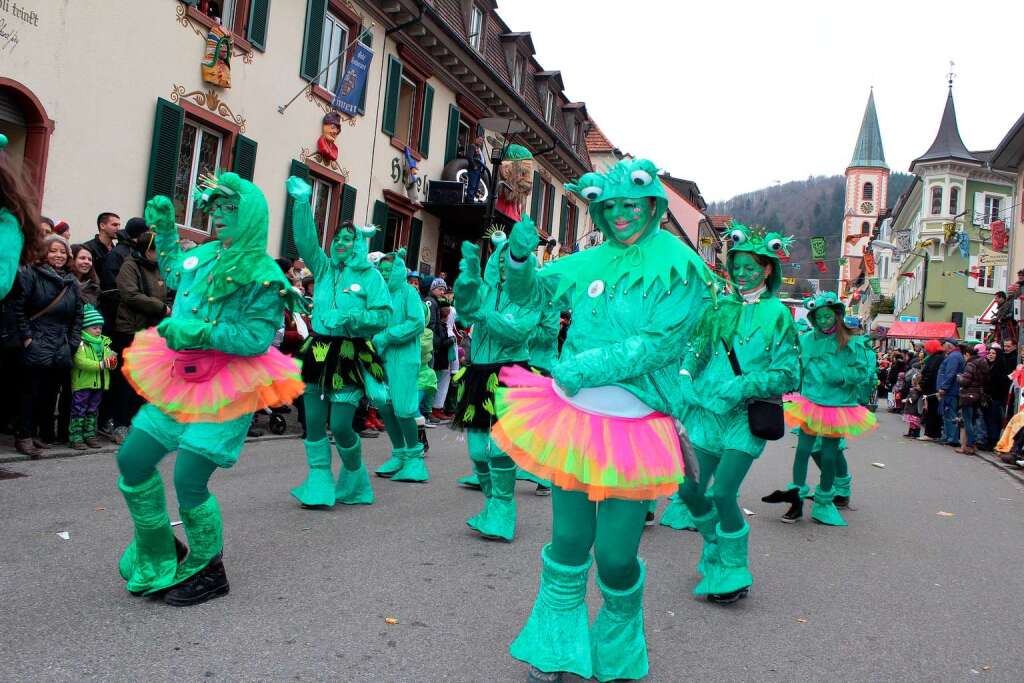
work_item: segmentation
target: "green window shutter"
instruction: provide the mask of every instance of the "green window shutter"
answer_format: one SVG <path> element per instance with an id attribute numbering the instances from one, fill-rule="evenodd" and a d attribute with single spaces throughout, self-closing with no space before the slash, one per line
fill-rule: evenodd
<path id="1" fill-rule="evenodd" d="M 342 188 L 342 191 L 339 214 L 339 225 L 345 221 L 353 221 L 355 213 L 357 190 L 349 184 L 345 184 Z"/>
<path id="2" fill-rule="evenodd" d="M 369 251 L 383 251 L 385 247 L 385 242 L 389 210 L 386 203 L 378 200 L 374 204 L 372 216 L 372 222 L 378 229 L 371 240 Z"/>
<path id="3" fill-rule="evenodd" d="M 238 135 L 236 141 L 233 154 L 233 169 L 238 175 L 247 180 L 252 181 L 254 177 L 254 173 L 257 150 L 257 142 L 245 136 Z"/>
<path id="4" fill-rule="evenodd" d="M 572 237 L 575 249 L 575 242 L 579 239 L 578 228 L 579 215 L 580 211 L 578 205 L 573 213 L 572 230 Z"/>
<path id="5" fill-rule="evenodd" d="M 423 221 L 414 217 L 411 220 L 411 226 L 409 242 L 407 248 L 407 253 L 406 262 L 410 270 L 418 270 L 418 263 Z"/>
<path id="6" fill-rule="evenodd" d="M 553 219 L 554 205 L 553 196 L 550 197 L 551 201 L 548 201 L 549 195 L 553 194 L 553 187 L 549 184 L 545 183 L 545 202 L 546 206 L 545 217 L 545 221 L 544 225 L 546 230 L 549 234 L 553 234 Z"/>
<path id="7" fill-rule="evenodd" d="M 568 232 L 568 203 L 564 193 L 561 199 L 560 211 L 559 234 L 559 244 L 561 245 L 565 244 Z"/>
<path id="8" fill-rule="evenodd" d="M 400 61 L 392 56 L 388 56 L 388 74 L 382 122 L 382 131 L 389 135 L 394 136 L 396 130 L 400 88 L 402 73 L 402 65 Z"/>
<path id="9" fill-rule="evenodd" d="M 422 157 L 426 158 L 429 154 L 429 141 L 431 129 L 433 100 L 434 100 L 434 88 L 428 84 L 425 84 L 424 89 L 423 108 L 421 122 L 420 138 L 418 150 Z"/>
<path id="10" fill-rule="evenodd" d="M 179 151 L 184 121 L 184 108 L 158 97 L 151 146 L 150 158 L 145 197 L 146 201 L 157 195 L 173 197 L 177 170 Z"/>
<path id="11" fill-rule="evenodd" d="M 297 247 L 295 246 L 292 219 L 293 205 L 294 201 L 290 196 L 286 194 L 286 201 L 280 255 L 286 258 L 293 259 L 298 257 Z M 296 160 L 292 160 L 290 168 L 289 175 L 299 177 L 308 182 L 310 178 L 309 168 L 304 164 Z"/>
<path id="12" fill-rule="evenodd" d="M 458 136 L 461 113 L 457 106 L 449 104 L 448 122 L 445 153 L 445 164 L 456 158 L 458 151 Z"/>
<path id="13" fill-rule="evenodd" d="M 248 19 L 247 40 L 257 49 L 265 52 L 267 36 L 270 0 L 252 0 Z"/>
<path id="14" fill-rule="evenodd" d="M 540 214 L 542 207 L 541 203 L 542 181 L 538 172 L 534 171 L 533 179 L 533 183 L 531 195 L 531 204 L 530 217 L 533 218 L 535 223 L 539 222 L 540 218 Z"/>
<path id="15" fill-rule="evenodd" d="M 327 0 L 307 0 L 305 28 L 302 57 L 300 68 L 300 76 L 309 82 L 315 80 L 320 70 L 321 50 L 321 45 L 323 37 L 323 26 L 325 17 Z"/>

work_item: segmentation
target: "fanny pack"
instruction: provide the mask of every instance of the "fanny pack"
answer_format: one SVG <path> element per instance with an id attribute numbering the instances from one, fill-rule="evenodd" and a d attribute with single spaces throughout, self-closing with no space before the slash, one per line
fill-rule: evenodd
<path id="1" fill-rule="evenodd" d="M 226 366 L 231 358 L 230 354 L 215 350 L 187 350 L 174 352 L 175 356 L 172 365 L 172 376 L 183 381 L 193 383 L 207 382 L 211 379 Z"/>
<path id="2" fill-rule="evenodd" d="M 771 441 L 782 439 L 785 434 L 785 423 L 784 412 L 781 397 L 774 397 L 765 399 L 750 399 L 747 404 L 748 425 L 752 434 L 756 437 Z M 742 372 L 733 349 L 722 340 L 727 351 L 729 360 L 735 375 L 741 376 Z"/>

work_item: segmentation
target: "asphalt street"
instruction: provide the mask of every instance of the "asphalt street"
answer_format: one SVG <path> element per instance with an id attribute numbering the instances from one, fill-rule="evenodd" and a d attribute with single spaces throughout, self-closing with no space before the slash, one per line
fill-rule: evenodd
<path id="1" fill-rule="evenodd" d="M 512 545 L 479 540 L 463 522 L 480 507 L 480 494 L 456 487 L 455 479 L 469 470 L 464 441 L 447 429 L 431 430 L 430 483 L 422 485 L 375 480 L 376 505 L 305 511 L 288 494 L 304 475 L 304 457 L 299 439 L 250 443 L 236 468 L 216 474 L 212 486 L 224 511 L 229 596 L 194 608 L 176 608 L 127 594 L 117 573 L 117 560 L 132 531 L 110 454 L 10 464 L 6 468 L 27 476 L 0 481 L 0 677 L 4 680 L 171 680 L 522 681 L 527 670 L 506 652 L 529 610 L 537 587 L 540 547 L 548 538 L 551 498 L 534 497 L 532 484 L 518 484 L 519 534 Z M 1022 485 L 989 464 L 943 447 L 900 439 L 902 425 L 895 416 L 879 414 L 882 429 L 849 449 L 854 490 L 846 529 L 778 522 L 784 507 L 763 504 L 759 497 L 788 482 L 795 436 L 770 446 L 746 479 L 740 502 L 749 509 L 751 566 L 756 581 L 749 598 L 729 607 L 712 606 L 691 596 L 700 544 L 697 534 L 654 527 L 645 534 L 641 552 L 649 567 L 645 617 L 653 681 L 893 681 L 1024 681 Z M 387 457 L 387 439 L 366 440 L 367 462 L 374 467 Z M 588 600 L 595 614 L 600 597 L 592 583 Z"/>

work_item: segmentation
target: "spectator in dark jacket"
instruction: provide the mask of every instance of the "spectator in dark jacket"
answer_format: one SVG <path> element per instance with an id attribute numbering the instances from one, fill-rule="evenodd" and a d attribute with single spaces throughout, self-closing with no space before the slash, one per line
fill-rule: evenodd
<path id="1" fill-rule="evenodd" d="M 21 293 L 15 303 L 15 320 L 23 347 L 21 363 L 24 372 L 21 381 L 23 397 L 16 436 L 16 449 L 34 459 L 41 457 L 42 438 L 54 438 L 53 416 L 58 392 L 63 380 L 70 378 L 73 354 L 81 342 L 82 306 L 76 279 L 65 270 L 70 251 L 65 240 L 53 234 L 45 240 L 46 252 L 43 262 L 23 270 L 19 275 Z"/>
<path id="2" fill-rule="evenodd" d="M 120 217 L 112 212 L 106 211 L 99 214 L 97 218 L 97 236 L 83 244 L 92 254 L 94 267 L 99 275 L 103 278 L 105 259 L 112 249 L 119 230 L 121 226 Z M 101 288 L 104 283 L 101 278 Z"/>
<path id="3" fill-rule="evenodd" d="M 440 387 L 444 375 L 450 371 L 449 349 L 453 346 L 455 339 L 449 336 L 447 323 L 441 311 L 442 305 L 451 307 L 444 299 L 447 288 L 446 282 L 441 278 L 435 278 L 431 283 L 429 293 L 425 301 L 428 308 L 427 327 L 433 332 L 433 352 L 432 367 L 438 375 Z M 438 424 L 446 418 L 441 410 L 433 410 L 427 417 L 429 423 Z"/>
<path id="4" fill-rule="evenodd" d="M 943 433 L 940 442 L 946 445 L 959 447 L 959 429 L 957 421 L 958 410 L 959 386 L 956 378 L 963 370 L 965 362 L 957 340 L 950 338 L 943 341 L 944 358 L 938 372 L 937 385 L 943 424 Z"/>
<path id="5" fill-rule="evenodd" d="M 989 375 L 986 387 L 986 393 L 989 398 L 989 404 L 984 410 L 987 438 L 984 449 L 991 449 L 998 441 L 1002 431 L 1011 383 L 1009 375 L 1015 367 L 1008 367 L 1007 357 L 998 343 L 993 342 L 987 351 L 987 358 L 989 365 Z"/>
<path id="6" fill-rule="evenodd" d="M 102 273 L 98 271 L 102 292 L 100 309 L 105 319 L 105 332 L 109 337 L 116 328 L 116 317 L 120 300 L 117 282 L 117 277 L 124 262 L 131 254 L 136 241 L 141 234 L 147 231 L 146 223 L 142 218 L 134 217 L 127 221 L 123 230 L 119 230 L 117 234 L 117 242 L 105 258 L 102 268 Z"/>
<path id="7" fill-rule="evenodd" d="M 989 376 L 989 368 L 987 358 L 987 350 L 984 344 L 979 343 L 974 347 L 968 349 L 964 369 L 957 377 L 959 388 L 959 402 L 964 424 L 965 436 L 965 444 L 956 451 L 965 454 L 976 454 L 978 444 L 984 445 L 987 437 L 983 412 L 982 408 L 987 399 L 985 389 Z"/>
<path id="8" fill-rule="evenodd" d="M 91 253 L 82 243 L 71 246 L 71 253 L 70 272 L 74 275 L 79 287 L 79 292 L 84 306 L 85 302 L 97 307 L 100 295 L 100 286 L 99 279 L 93 266 Z"/>
<path id="9" fill-rule="evenodd" d="M 944 357 L 941 345 L 937 340 L 929 340 L 925 345 L 926 356 L 921 375 L 921 390 L 923 395 L 927 396 L 927 406 L 923 421 L 924 433 L 919 439 L 923 440 L 938 440 L 942 434 L 942 421 L 939 401 L 936 395 L 938 372 Z"/>

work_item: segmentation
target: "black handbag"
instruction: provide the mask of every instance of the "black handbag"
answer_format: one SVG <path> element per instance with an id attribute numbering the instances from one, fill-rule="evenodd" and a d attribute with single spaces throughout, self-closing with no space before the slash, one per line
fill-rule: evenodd
<path id="1" fill-rule="evenodd" d="M 785 434 L 785 422 L 781 397 L 764 399 L 760 398 L 747 400 L 747 408 L 748 424 L 752 435 L 765 440 L 772 441 L 781 439 Z M 732 369 L 737 376 L 742 376 L 742 371 L 734 352 L 723 340 Z"/>

